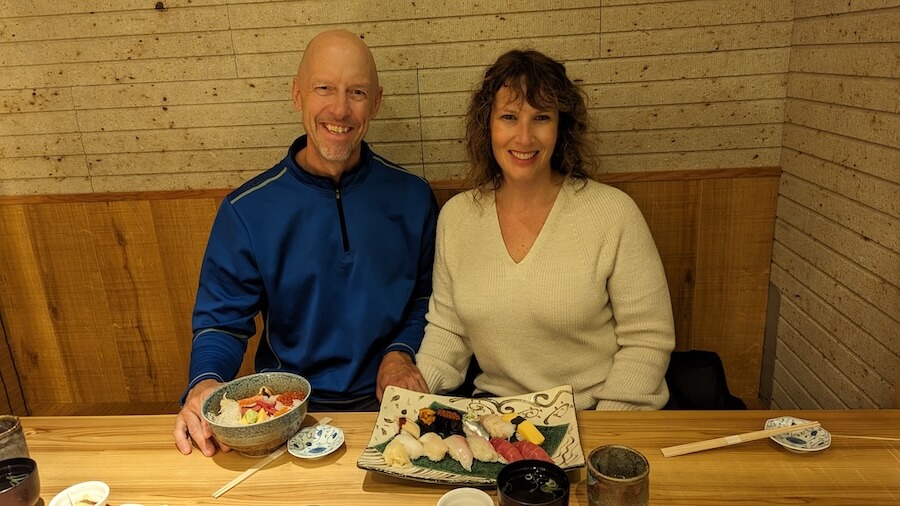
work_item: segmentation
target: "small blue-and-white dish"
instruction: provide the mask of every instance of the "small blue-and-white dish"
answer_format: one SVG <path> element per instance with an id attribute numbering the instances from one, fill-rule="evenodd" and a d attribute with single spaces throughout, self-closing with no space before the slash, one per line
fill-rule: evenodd
<path id="1" fill-rule="evenodd" d="M 343 445 L 344 441 L 344 435 L 342 430 L 336 427 L 329 425 L 316 425 L 303 428 L 288 441 L 288 450 L 290 454 L 300 458 L 312 459 L 322 457 L 335 451 Z"/>
<path id="2" fill-rule="evenodd" d="M 773 436 L 769 438 L 780 445 L 791 451 L 803 453 L 820 451 L 828 448 L 831 444 L 831 434 L 821 426 L 818 426 Z M 765 427 L 766 430 L 791 426 L 808 422 L 808 420 L 787 416 L 783 416 L 767 420 Z"/>

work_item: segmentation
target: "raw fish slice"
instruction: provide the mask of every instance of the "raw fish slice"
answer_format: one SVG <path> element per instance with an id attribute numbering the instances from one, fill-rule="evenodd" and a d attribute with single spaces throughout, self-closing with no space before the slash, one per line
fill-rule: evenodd
<path id="1" fill-rule="evenodd" d="M 462 466 L 467 471 L 471 471 L 474 457 L 472 451 L 464 437 L 454 434 L 443 439 L 448 448 L 448 454 Z"/>
<path id="2" fill-rule="evenodd" d="M 415 438 L 405 431 L 402 431 L 393 439 L 403 445 L 411 461 L 423 456 L 425 452 L 423 445 Z"/>
<path id="3" fill-rule="evenodd" d="M 514 445 L 526 459 L 531 459 L 547 461 L 552 463 L 553 461 L 549 455 L 542 447 L 526 441 L 518 441 L 514 443 Z"/>
<path id="4" fill-rule="evenodd" d="M 401 418 L 401 430 L 408 432 L 412 436 L 417 439 L 421 436 L 421 430 L 419 426 L 415 420 L 411 420 L 407 418 Z"/>
<path id="5" fill-rule="evenodd" d="M 468 435 L 466 439 L 475 459 L 484 462 L 500 462 L 505 464 L 506 462 L 495 450 L 493 446 L 489 443 L 487 439 L 477 435 Z"/>
<path id="6" fill-rule="evenodd" d="M 442 460 L 448 452 L 448 446 L 438 434 L 434 433 L 427 433 L 422 435 L 419 439 L 423 446 L 425 451 L 425 455 L 432 461 L 437 462 Z"/>
<path id="7" fill-rule="evenodd" d="M 515 447 L 512 443 L 505 439 L 497 438 L 493 438 L 489 441 L 500 456 L 510 464 L 519 460 L 524 460 L 525 458 L 519 449 Z"/>
<path id="8" fill-rule="evenodd" d="M 480 422 L 481 426 L 487 431 L 491 438 L 509 439 L 516 430 L 516 426 L 512 423 L 505 420 L 499 415 L 495 414 L 489 414 L 481 417 Z"/>
<path id="9" fill-rule="evenodd" d="M 387 465 L 394 467 L 406 467 L 411 465 L 410 458 L 405 446 L 395 438 L 384 448 L 383 457 Z"/>
<path id="10" fill-rule="evenodd" d="M 490 435 L 486 429 L 479 423 L 477 416 L 471 413 L 467 413 L 463 418 L 462 422 L 463 430 L 466 436 L 474 435 L 482 438 L 486 441 L 490 439 Z"/>

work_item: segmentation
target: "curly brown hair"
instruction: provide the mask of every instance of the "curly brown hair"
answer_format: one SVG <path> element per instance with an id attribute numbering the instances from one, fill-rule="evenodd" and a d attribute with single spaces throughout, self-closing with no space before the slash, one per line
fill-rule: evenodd
<path id="1" fill-rule="evenodd" d="M 486 70 L 482 83 L 473 95 L 466 116 L 466 149 L 470 164 L 469 181 L 473 186 L 482 190 L 497 190 L 503 183 L 502 170 L 493 155 L 490 122 L 495 96 L 502 87 L 508 86 L 513 100 L 524 98 L 527 103 L 538 109 L 555 109 L 559 111 L 559 123 L 557 139 L 551 159 L 551 170 L 578 180 L 586 180 L 594 166 L 592 151 L 586 141 L 589 122 L 584 92 L 567 77 L 564 65 L 535 50 L 512 50 L 500 56 L 494 64 Z"/>

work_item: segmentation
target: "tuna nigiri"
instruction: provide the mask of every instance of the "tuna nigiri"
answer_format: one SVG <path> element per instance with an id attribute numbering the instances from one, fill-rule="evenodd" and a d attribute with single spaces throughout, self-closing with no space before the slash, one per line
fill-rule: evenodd
<path id="1" fill-rule="evenodd" d="M 448 448 L 448 454 L 462 466 L 466 471 L 471 471 L 474 457 L 472 451 L 464 437 L 456 434 L 443 438 Z"/>
<path id="2" fill-rule="evenodd" d="M 515 447 L 512 443 L 505 439 L 499 438 L 493 438 L 489 441 L 499 455 L 508 463 L 512 463 L 525 458 L 519 449 Z"/>
<path id="3" fill-rule="evenodd" d="M 549 454 L 541 447 L 532 443 L 525 441 L 518 441 L 514 443 L 514 445 L 526 459 L 542 460 L 553 463 L 553 461 Z"/>

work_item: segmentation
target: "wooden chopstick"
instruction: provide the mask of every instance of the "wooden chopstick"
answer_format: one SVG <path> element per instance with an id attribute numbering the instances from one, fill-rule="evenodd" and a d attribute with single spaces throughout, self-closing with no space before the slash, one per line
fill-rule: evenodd
<path id="1" fill-rule="evenodd" d="M 286 446 L 271 454 L 263 460 L 258 462 L 221 488 L 212 494 L 212 498 L 218 498 L 243 481 L 281 456 L 286 452 L 287 448 Z"/>
<path id="2" fill-rule="evenodd" d="M 287 445 L 269 455 L 265 459 L 258 462 L 218 490 L 212 494 L 212 498 L 218 498 L 261 469 L 262 469 L 283 455 L 287 450 Z M 316 423 L 316 425 L 323 425 L 330 422 L 331 418 L 326 416 L 323 419 Z"/>
<path id="3" fill-rule="evenodd" d="M 677 456 L 741 443 L 749 441 L 761 439 L 776 435 L 802 430 L 821 425 L 816 421 L 811 421 L 803 423 L 772 429 L 751 432 L 680 445 L 660 449 L 662 453 L 665 457 Z"/>

